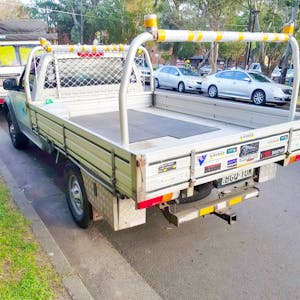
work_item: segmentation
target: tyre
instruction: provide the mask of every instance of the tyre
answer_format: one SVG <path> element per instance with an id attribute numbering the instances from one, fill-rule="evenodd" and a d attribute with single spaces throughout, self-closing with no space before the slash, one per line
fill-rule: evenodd
<path id="1" fill-rule="evenodd" d="M 194 194 L 193 196 L 184 198 L 180 198 L 179 201 L 180 204 L 190 203 L 193 202 L 198 201 L 208 196 L 211 192 L 213 187 L 213 183 L 212 182 L 208 182 L 195 187 Z"/>
<path id="2" fill-rule="evenodd" d="M 92 207 L 87 198 L 87 197 L 82 177 L 79 168 L 74 165 L 70 163 L 71 164 L 67 164 L 65 171 L 66 189 L 66 199 L 72 216 L 75 222 L 79 227 L 83 228 L 87 228 L 92 222 Z"/>
<path id="3" fill-rule="evenodd" d="M 183 82 L 179 82 L 178 87 L 178 92 L 182 93 L 185 92 L 185 86 Z"/>
<path id="4" fill-rule="evenodd" d="M 23 133 L 19 131 L 18 127 L 12 119 L 12 118 L 9 112 L 8 111 L 7 116 L 8 128 L 10 137 L 13 145 L 15 148 L 20 150 L 26 148 L 29 142 L 29 140 Z"/>
<path id="5" fill-rule="evenodd" d="M 215 85 L 211 85 L 208 89 L 208 93 L 209 97 L 214 98 L 216 98 L 218 95 L 218 90 L 216 86 Z"/>
<path id="6" fill-rule="evenodd" d="M 159 88 L 160 87 L 159 82 L 159 81 L 156 77 L 155 80 L 155 88 Z"/>
<path id="7" fill-rule="evenodd" d="M 264 91 L 259 89 L 260 90 L 255 90 L 252 95 L 252 102 L 256 105 L 265 105 L 266 101 L 266 100 L 265 92 Z"/>

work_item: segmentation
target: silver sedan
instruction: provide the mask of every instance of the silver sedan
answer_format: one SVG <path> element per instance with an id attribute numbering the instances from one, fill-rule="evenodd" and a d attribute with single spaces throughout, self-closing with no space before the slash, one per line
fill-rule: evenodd
<path id="1" fill-rule="evenodd" d="M 172 66 L 163 66 L 154 72 L 155 83 L 155 87 L 157 88 L 161 87 L 177 89 L 179 92 L 192 91 L 196 91 L 201 92 L 201 84 L 202 78 L 196 73 L 189 69 L 180 67 Z"/>
<path id="2" fill-rule="evenodd" d="M 260 73 L 240 70 L 229 70 L 205 77 L 202 82 L 202 91 L 207 92 L 210 97 L 214 98 L 218 96 L 225 97 L 245 99 L 250 99 L 255 105 L 263 105 L 266 103 L 277 103 L 278 105 L 282 105 L 291 100 L 292 88 L 288 86 L 276 83 Z"/>

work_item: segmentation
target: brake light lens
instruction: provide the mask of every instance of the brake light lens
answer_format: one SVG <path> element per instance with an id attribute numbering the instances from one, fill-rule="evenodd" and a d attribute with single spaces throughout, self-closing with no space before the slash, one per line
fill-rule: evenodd
<path id="1" fill-rule="evenodd" d="M 3 105 L 5 101 L 4 98 L 0 98 L 0 106 L 2 103 Z"/>
<path id="2" fill-rule="evenodd" d="M 84 57 L 82 58 L 86 57 L 90 58 L 97 57 L 102 57 L 104 56 L 104 52 L 89 52 L 85 53 L 81 52 L 79 52 L 76 54 L 80 57 Z"/>
<path id="3" fill-rule="evenodd" d="M 293 163 L 300 160 L 300 154 L 298 154 L 298 155 L 290 157 L 289 164 Z"/>
<path id="4" fill-rule="evenodd" d="M 165 195 L 153 198 L 143 201 L 142 201 L 137 204 L 137 208 L 140 209 L 148 208 L 159 204 L 162 203 L 168 202 L 168 201 L 172 200 L 173 194 L 174 193 L 167 193 L 169 194 L 165 194 Z"/>

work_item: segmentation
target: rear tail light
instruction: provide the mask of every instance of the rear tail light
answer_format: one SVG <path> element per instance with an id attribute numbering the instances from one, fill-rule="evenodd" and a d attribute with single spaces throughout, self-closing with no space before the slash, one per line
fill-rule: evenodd
<path id="1" fill-rule="evenodd" d="M 80 57 L 86 57 L 90 58 L 97 57 L 102 57 L 104 56 L 104 52 L 89 52 L 85 53 L 81 52 L 79 52 L 76 54 Z"/>
<path id="2" fill-rule="evenodd" d="M 162 203 L 168 202 L 168 201 L 172 200 L 173 194 L 174 193 L 168 193 L 170 194 L 165 194 L 165 195 L 153 198 L 143 201 L 142 201 L 137 204 L 137 208 L 140 209 L 148 208 L 159 204 Z"/>
<path id="3" fill-rule="evenodd" d="M 5 101 L 4 98 L 0 98 L 0 105 L 4 104 Z"/>
<path id="4" fill-rule="evenodd" d="M 290 157 L 289 164 L 293 163 L 300 160 L 300 154 L 298 154 L 298 155 Z"/>

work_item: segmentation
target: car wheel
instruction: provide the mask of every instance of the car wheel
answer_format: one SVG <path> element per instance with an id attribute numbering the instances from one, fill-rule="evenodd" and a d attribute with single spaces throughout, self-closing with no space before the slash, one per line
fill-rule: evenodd
<path id="1" fill-rule="evenodd" d="M 159 82 L 159 81 L 156 77 L 155 80 L 155 88 L 159 88 L 160 87 Z"/>
<path id="2" fill-rule="evenodd" d="M 266 101 L 265 91 L 264 93 L 264 91 L 259 89 L 260 90 L 255 90 L 252 95 L 252 102 L 256 105 L 265 105 Z"/>
<path id="3" fill-rule="evenodd" d="M 18 128 L 15 123 L 12 119 L 10 114 L 8 111 L 7 118 L 9 133 L 13 146 L 17 149 L 21 150 L 26 148 L 29 142 L 29 140 L 23 133 L 18 130 Z"/>
<path id="4" fill-rule="evenodd" d="M 216 98 L 218 95 L 218 90 L 216 86 L 215 85 L 211 85 L 208 90 L 208 93 L 209 97 L 214 98 Z"/>
<path id="5" fill-rule="evenodd" d="M 185 86 L 183 82 L 180 82 L 178 85 L 178 92 L 182 93 L 185 92 Z"/>
<path id="6" fill-rule="evenodd" d="M 87 197 L 82 177 L 79 168 L 74 165 L 70 163 L 66 165 L 65 173 L 66 185 L 66 197 L 69 208 L 73 218 L 75 222 L 79 227 L 83 228 L 87 228 L 91 224 L 92 218 L 92 207 L 87 198 Z"/>

